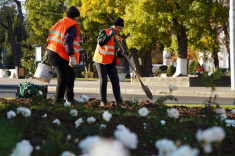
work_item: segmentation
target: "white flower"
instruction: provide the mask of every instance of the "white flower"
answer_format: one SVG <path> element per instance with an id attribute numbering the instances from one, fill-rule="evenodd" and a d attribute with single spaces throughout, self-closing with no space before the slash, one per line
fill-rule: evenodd
<path id="1" fill-rule="evenodd" d="M 137 147 L 138 142 L 137 135 L 135 133 L 128 131 L 130 130 L 126 128 L 126 129 L 119 130 L 115 130 L 114 134 L 115 138 L 123 144 L 123 145 L 132 149 L 136 149 Z"/>
<path id="2" fill-rule="evenodd" d="M 63 156 L 77 156 L 75 154 L 69 151 L 65 151 L 60 155 Z"/>
<path id="3" fill-rule="evenodd" d="M 216 114 L 226 114 L 226 112 L 224 108 L 220 108 L 216 109 Z"/>
<path id="4" fill-rule="evenodd" d="M 124 125 L 120 124 L 116 127 L 119 131 L 120 130 L 126 129 L 126 127 Z"/>
<path id="5" fill-rule="evenodd" d="M 235 127 L 235 120 L 233 120 L 227 119 L 229 120 L 225 120 L 227 128 L 228 127 L 232 126 Z"/>
<path id="6" fill-rule="evenodd" d="M 138 113 L 142 116 L 144 116 L 148 115 L 148 109 L 146 108 L 143 108 L 139 109 Z"/>
<path id="7" fill-rule="evenodd" d="M 166 121 L 164 120 L 162 120 L 160 121 L 162 125 L 165 125 Z"/>
<path id="8" fill-rule="evenodd" d="M 211 128 L 212 134 L 213 132 L 214 140 L 213 141 L 217 142 L 221 142 L 225 137 L 225 133 L 222 127 L 215 126 Z"/>
<path id="9" fill-rule="evenodd" d="M 11 156 L 30 156 L 33 150 L 33 147 L 28 140 L 24 140 L 16 144 L 16 148 L 14 149 L 10 155 Z"/>
<path id="10" fill-rule="evenodd" d="M 40 150 L 42 148 L 39 146 L 35 146 L 35 150 Z"/>
<path id="11" fill-rule="evenodd" d="M 225 120 L 227 118 L 226 114 L 221 114 L 220 117 L 221 120 Z"/>
<path id="12" fill-rule="evenodd" d="M 88 119 L 87 117 L 87 122 L 90 124 L 96 121 L 97 120 L 93 117 L 89 117 Z"/>
<path id="13" fill-rule="evenodd" d="M 81 118 L 79 118 L 79 119 L 75 121 L 76 128 L 80 126 L 81 123 L 83 123 L 83 119 Z"/>
<path id="14" fill-rule="evenodd" d="M 89 101 L 89 97 L 85 95 L 81 95 L 81 98 L 85 100 L 85 101 Z"/>
<path id="15" fill-rule="evenodd" d="M 101 138 L 98 136 L 89 136 L 79 142 L 78 147 L 85 153 L 90 151 L 90 149 L 92 149 L 94 144 L 95 144 L 97 141 L 98 143 Z"/>
<path id="16" fill-rule="evenodd" d="M 107 121 L 108 122 L 109 122 L 112 116 L 113 115 L 108 112 L 109 111 L 104 111 L 103 115 L 103 119 Z"/>
<path id="17" fill-rule="evenodd" d="M 212 151 L 212 144 L 210 143 L 206 143 L 208 144 L 202 144 L 204 152 L 207 153 L 211 153 Z"/>
<path id="18" fill-rule="evenodd" d="M 231 112 L 233 114 L 235 114 L 235 109 L 232 109 Z"/>
<path id="19" fill-rule="evenodd" d="M 58 119 L 56 119 L 52 122 L 58 125 L 60 125 L 60 120 Z"/>
<path id="20" fill-rule="evenodd" d="M 177 148 L 173 141 L 168 139 L 162 139 L 160 140 L 159 140 L 155 142 L 155 146 L 159 151 L 159 156 L 165 156 L 167 154 L 172 152 L 176 150 Z"/>
<path id="21" fill-rule="evenodd" d="M 78 115 L 78 111 L 74 109 L 70 111 L 70 114 L 73 116 L 77 116 Z"/>
<path id="22" fill-rule="evenodd" d="M 41 95 L 43 95 L 42 91 L 40 90 L 37 92 Z"/>
<path id="23" fill-rule="evenodd" d="M 198 156 L 199 152 L 199 150 L 197 149 L 193 149 L 188 145 L 183 145 L 179 147 L 179 148 L 172 152 L 166 155 L 167 156 Z"/>
<path id="24" fill-rule="evenodd" d="M 206 153 L 210 153 L 212 151 L 212 147 L 211 143 L 214 142 L 221 142 L 225 137 L 225 133 L 223 129 L 223 128 L 215 126 L 211 128 L 209 128 L 203 131 L 199 129 L 197 132 L 196 137 L 198 141 L 202 144 L 203 148 Z"/>
<path id="25" fill-rule="evenodd" d="M 46 118 L 47 116 L 47 114 L 45 114 L 41 117 Z"/>
<path id="26" fill-rule="evenodd" d="M 178 87 L 173 85 L 169 85 L 168 88 L 172 91 L 176 90 L 177 88 L 178 90 Z"/>
<path id="27" fill-rule="evenodd" d="M 169 109 L 167 109 L 168 116 L 172 118 L 176 118 L 175 119 L 179 118 L 179 113 L 177 109 L 173 108 Z"/>
<path id="28" fill-rule="evenodd" d="M 71 107 L 71 102 L 67 101 L 64 103 L 65 108 L 66 107 Z"/>
<path id="29" fill-rule="evenodd" d="M 77 101 L 80 103 L 84 103 L 86 101 L 82 98 L 79 98 Z"/>
<path id="30" fill-rule="evenodd" d="M 106 125 L 104 124 L 100 124 L 99 129 L 101 130 L 102 129 L 106 129 Z"/>
<path id="31" fill-rule="evenodd" d="M 23 116 L 27 117 L 31 116 L 31 110 L 27 108 L 23 107 L 19 107 L 18 109 L 17 107 L 17 113 L 19 114 L 20 112 Z"/>
<path id="32" fill-rule="evenodd" d="M 100 140 L 94 143 L 93 147 L 88 154 L 90 155 L 88 156 L 129 156 L 129 154 L 127 150 L 121 143 L 116 140 L 100 139 Z"/>
<path id="33" fill-rule="evenodd" d="M 144 129 L 147 129 L 147 124 L 145 123 L 143 123 Z"/>
<path id="34" fill-rule="evenodd" d="M 7 115 L 8 119 L 10 119 L 16 116 L 16 113 L 13 111 L 9 111 L 8 113 L 7 111 Z"/>
<path id="35" fill-rule="evenodd" d="M 200 129 L 199 129 L 196 134 L 196 137 L 198 141 L 202 143 L 207 144 L 211 143 L 214 139 L 214 137 L 212 131 L 209 129 L 203 130 L 203 131 Z"/>

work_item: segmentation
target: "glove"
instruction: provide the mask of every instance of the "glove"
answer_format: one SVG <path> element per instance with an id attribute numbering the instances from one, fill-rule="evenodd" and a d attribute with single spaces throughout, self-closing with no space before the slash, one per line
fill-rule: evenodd
<path id="1" fill-rule="evenodd" d="M 117 53 L 117 57 L 120 59 L 124 58 L 123 57 L 122 53 L 120 51 Z"/>
<path id="2" fill-rule="evenodd" d="M 73 67 L 76 66 L 76 61 L 74 55 L 70 56 L 69 57 L 69 66 Z"/>
<path id="3" fill-rule="evenodd" d="M 111 29 L 110 34 L 109 32 L 109 36 L 111 36 L 111 37 L 116 35 L 116 33 L 114 29 Z"/>

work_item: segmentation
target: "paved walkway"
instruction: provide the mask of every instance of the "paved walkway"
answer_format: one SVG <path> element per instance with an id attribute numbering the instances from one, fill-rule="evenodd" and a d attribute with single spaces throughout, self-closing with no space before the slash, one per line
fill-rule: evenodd
<path id="1" fill-rule="evenodd" d="M 48 91 L 55 91 L 56 87 L 56 84 L 57 80 L 53 78 L 49 84 L 45 83 L 33 78 L 20 79 L 12 78 L 0 78 L 0 88 L 14 88 L 18 87 L 21 82 L 31 82 L 38 85 L 48 85 Z M 201 87 L 179 87 L 177 90 L 173 91 L 173 95 L 176 96 L 193 96 L 204 97 L 208 97 L 212 95 L 211 88 Z M 83 93 L 99 93 L 99 81 L 86 81 L 76 80 L 75 83 L 74 92 Z M 130 94 L 143 95 L 146 93 L 144 93 L 140 84 L 133 84 L 130 82 L 120 82 L 121 90 L 121 94 Z M 230 98 L 235 98 L 235 90 L 231 90 L 231 87 L 216 87 L 215 93 L 213 94 L 217 94 L 219 97 Z M 155 95 L 160 95 L 169 94 L 169 89 L 168 87 L 162 86 L 147 85 L 154 96 Z M 112 87 L 110 82 L 108 82 L 108 85 L 107 92 L 112 94 Z"/>

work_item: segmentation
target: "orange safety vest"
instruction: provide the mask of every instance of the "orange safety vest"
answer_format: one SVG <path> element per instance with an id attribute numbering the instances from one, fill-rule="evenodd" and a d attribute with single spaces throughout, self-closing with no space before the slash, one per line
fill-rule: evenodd
<path id="1" fill-rule="evenodd" d="M 104 64 L 110 64 L 112 63 L 115 56 L 115 46 L 114 37 L 113 37 L 105 44 L 107 45 L 101 46 L 98 44 L 97 45 L 94 56 L 93 61 Z M 116 55 L 116 65 L 119 65 L 119 59 Z M 109 29 L 105 29 L 106 33 L 107 36 L 111 30 Z M 119 36 L 121 44 L 122 44 L 122 38 Z M 120 46 L 117 51 L 116 51 L 117 53 L 120 49 Z"/>
<path id="2" fill-rule="evenodd" d="M 65 17 L 57 23 L 51 28 L 48 39 L 48 44 L 47 49 L 49 49 L 53 51 L 58 53 L 60 56 L 62 58 L 68 61 L 69 61 L 69 57 L 64 46 L 65 34 L 67 30 L 70 26 L 75 25 L 77 29 L 77 36 L 74 41 L 73 43 L 74 51 L 74 55 L 76 60 L 76 64 L 79 64 L 79 35 L 80 33 L 78 25 L 75 21 L 67 17 Z"/>

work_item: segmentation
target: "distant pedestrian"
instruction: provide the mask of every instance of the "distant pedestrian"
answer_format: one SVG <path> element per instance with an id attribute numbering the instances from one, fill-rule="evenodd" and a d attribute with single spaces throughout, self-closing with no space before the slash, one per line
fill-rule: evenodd
<path id="1" fill-rule="evenodd" d="M 200 76 L 203 75 L 203 71 L 204 71 L 203 65 L 202 67 L 198 62 L 198 66 L 196 71 L 196 75 Z"/>
<path id="2" fill-rule="evenodd" d="M 122 44 L 122 39 L 119 35 L 119 34 L 122 30 L 124 27 L 124 20 L 121 18 L 116 18 L 113 24 L 110 28 L 101 30 L 99 33 L 97 41 L 97 45 L 94 56 L 93 60 L 95 61 L 98 74 L 100 82 L 100 88 L 99 86 L 101 101 L 100 106 L 104 106 L 107 105 L 107 83 L 108 81 L 107 76 L 108 76 L 112 84 L 113 93 L 116 100 L 117 104 L 118 105 L 122 104 L 122 100 L 121 96 L 120 89 L 118 74 L 116 66 L 117 65 L 119 64 L 119 58 L 122 58 L 122 52 L 120 47 L 114 38 L 116 34 L 118 39 L 121 44 Z"/>
<path id="3" fill-rule="evenodd" d="M 49 63 L 55 68 L 57 75 L 57 83 L 54 103 L 63 103 L 65 95 L 67 101 L 71 102 L 73 105 L 78 103 L 74 98 L 74 90 L 75 73 L 72 67 L 76 66 L 76 64 L 79 64 L 79 35 L 80 33 L 78 24 L 77 24 L 80 14 L 79 10 L 75 6 L 71 6 L 67 11 L 67 15 L 52 27 L 49 34 L 47 50 L 47 55 Z"/>

